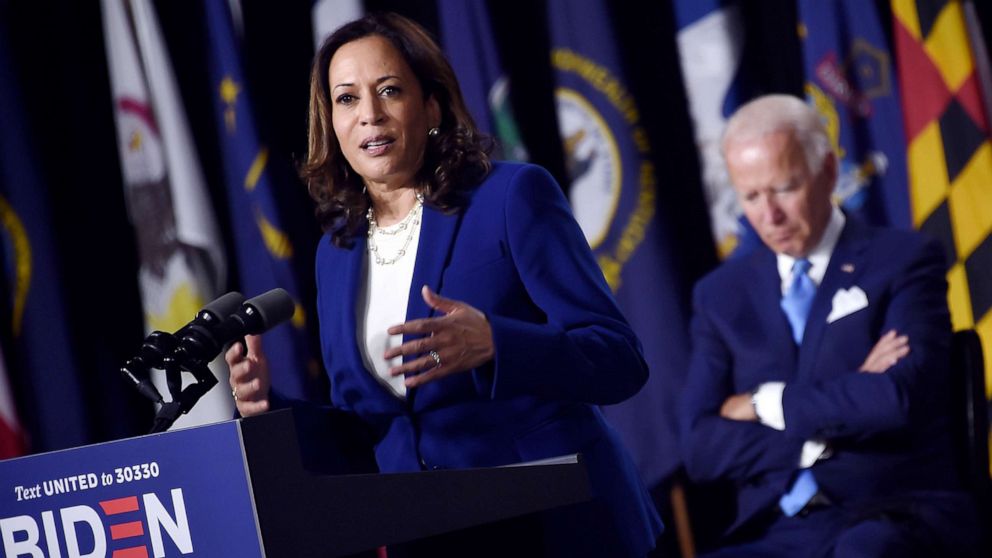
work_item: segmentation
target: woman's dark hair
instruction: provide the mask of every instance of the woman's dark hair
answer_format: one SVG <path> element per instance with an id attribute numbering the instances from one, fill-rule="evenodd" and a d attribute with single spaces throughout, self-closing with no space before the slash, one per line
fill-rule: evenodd
<path id="1" fill-rule="evenodd" d="M 390 12 L 369 15 L 344 25 L 325 40 L 315 57 L 311 70 L 310 85 L 308 156 L 300 172 L 317 207 L 315 211 L 319 224 L 337 246 L 348 246 L 361 229 L 370 201 L 364 193 L 363 181 L 345 159 L 336 138 L 332 123 L 332 103 L 328 79 L 330 61 L 339 48 L 348 43 L 369 36 L 380 36 L 389 41 L 407 63 L 418 80 L 425 100 L 433 96 L 440 108 L 441 118 L 438 135 L 429 138 L 421 167 L 416 178 L 424 187 L 425 203 L 447 212 L 459 211 L 467 202 L 466 193 L 487 175 L 491 167 L 489 156 L 493 140 L 479 132 L 465 104 L 453 70 L 436 43 L 422 27 L 405 17 Z"/>

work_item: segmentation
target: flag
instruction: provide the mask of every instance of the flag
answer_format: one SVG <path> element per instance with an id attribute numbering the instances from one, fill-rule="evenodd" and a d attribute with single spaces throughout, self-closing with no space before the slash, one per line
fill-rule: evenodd
<path id="1" fill-rule="evenodd" d="M 209 49 L 208 58 L 219 140 L 222 152 L 227 195 L 242 291 L 254 295 L 281 286 L 296 300 L 296 310 L 290 323 L 280 325 L 265 334 L 264 345 L 273 381 L 283 395 L 296 398 L 317 396 L 309 385 L 322 373 L 309 348 L 308 318 L 300 299 L 301 287 L 300 276 L 294 264 L 300 257 L 311 258 L 311 254 L 299 254 L 284 226 L 288 222 L 281 214 L 278 202 L 279 189 L 303 187 L 297 184 L 279 184 L 270 171 L 271 162 L 268 149 L 261 142 L 252 117 L 250 98 L 243 72 L 239 43 L 226 0 L 207 0 L 205 4 Z"/>
<path id="2" fill-rule="evenodd" d="M 0 130 L 0 244 L 4 266 L 5 299 L 2 331 L 10 331 L 11 343 L 5 355 L 5 369 L 0 371 L 0 410 L 5 450 L 21 452 L 25 450 L 22 428 L 30 433 L 31 451 L 44 451 L 68 448 L 86 443 L 88 419 L 80 394 L 84 392 L 77 369 L 61 285 L 63 279 L 58 264 L 47 190 L 30 147 L 30 136 L 5 33 L 0 30 L 0 113 L 4 116 Z M 20 419 L 15 411 L 10 382 L 21 387 Z"/>
<path id="3" fill-rule="evenodd" d="M 992 236 L 992 146 L 989 140 L 989 120 L 982 103 L 972 50 L 969 44 L 961 3 L 953 0 L 892 0 L 893 30 L 902 95 L 913 225 L 941 241 L 948 256 L 948 298 L 953 326 L 957 329 L 974 328 L 981 337 L 984 351 L 987 390 L 992 390 Z"/>
<path id="4" fill-rule="evenodd" d="M 326 38 L 342 25 L 363 16 L 363 10 L 360 0 L 318 0 L 313 4 L 312 15 L 313 33 L 315 45 L 315 50 L 318 50 Z"/>
<path id="5" fill-rule="evenodd" d="M 753 88 L 743 64 L 745 32 L 740 6 L 735 1 L 707 0 L 674 0 L 674 11 L 678 28 L 677 41 L 681 68 L 700 161 L 704 190 L 709 209 L 712 234 L 720 257 L 725 259 L 741 245 L 741 254 L 760 242 L 744 216 L 723 161 L 720 142 L 727 120 L 740 105 L 749 100 Z"/>
<path id="6" fill-rule="evenodd" d="M 509 95 L 510 83 L 501 63 L 485 2 L 481 0 L 438 0 L 438 9 L 442 40 L 448 58 L 457 76 L 466 103 L 479 129 L 497 139 L 496 157 L 522 161 L 527 160 L 527 152 L 523 144 L 514 116 Z"/>
<path id="7" fill-rule="evenodd" d="M 835 2 L 799 0 L 800 25 L 806 80 L 805 88 L 808 101 L 822 116 L 839 162 L 839 174 L 835 194 L 845 209 L 859 214 L 871 223 L 911 228 L 906 169 L 905 148 L 898 82 L 882 25 L 875 4 L 856 0 L 839 0 Z"/>
<path id="8" fill-rule="evenodd" d="M 23 455 L 26 451 L 25 439 L 18 417 L 10 384 L 7 378 L 6 367 L 1 353 L 0 355 L 0 460 Z"/>
<path id="9" fill-rule="evenodd" d="M 569 196 L 576 217 L 621 308 L 642 343 L 650 372 L 648 382 L 637 395 L 624 403 L 603 408 L 606 415 L 622 437 L 648 485 L 655 485 L 676 469 L 680 463 L 675 427 L 675 398 L 681 389 L 688 358 L 687 310 L 679 299 L 679 288 L 670 252 L 670 243 L 656 217 L 657 175 L 652 159 L 651 145 L 641 122 L 638 107 L 625 82 L 606 4 L 599 0 L 550 0 L 548 4 L 552 65 L 556 80 L 555 100 L 570 182 Z"/>
<path id="10" fill-rule="evenodd" d="M 203 305 L 221 293 L 226 281 L 224 253 L 200 166 L 169 59 L 151 0 L 102 0 L 104 28 L 126 202 L 138 242 L 140 262 L 139 282 L 147 331 L 175 331 L 187 323 Z M 229 419 L 233 416 L 233 399 L 224 387 L 227 383 L 227 370 L 221 357 L 210 365 L 221 386 L 209 391 L 190 412 L 174 424 L 178 427 Z M 159 390 L 165 393 L 163 374 L 152 372 Z"/>

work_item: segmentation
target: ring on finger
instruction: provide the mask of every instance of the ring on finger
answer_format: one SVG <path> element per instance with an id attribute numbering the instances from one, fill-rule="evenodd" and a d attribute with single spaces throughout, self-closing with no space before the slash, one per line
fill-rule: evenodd
<path id="1" fill-rule="evenodd" d="M 239 399 L 237 391 L 237 388 L 233 388 L 232 391 L 232 395 L 235 401 L 238 401 Z"/>
<path id="2" fill-rule="evenodd" d="M 440 367 L 442 363 L 441 358 L 439 354 L 436 350 L 430 350 L 428 353 L 430 357 L 434 360 L 434 368 Z"/>

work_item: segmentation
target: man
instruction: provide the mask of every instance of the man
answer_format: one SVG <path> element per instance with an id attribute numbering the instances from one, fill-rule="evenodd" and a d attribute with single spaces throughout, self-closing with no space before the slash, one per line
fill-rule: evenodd
<path id="1" fill-rule="evenodd" d="M 968 553 L 975 537 L 968 497 L 959 491 L 949 430 L 950 392 L 946 377 L 951 333 L 946 297 L 945 260 L 939 245 L 911 232 L 872 228 L 841 212 L 830 200 L 837 175 L 837 160 L 817 112 L 795 97 L 774 94 L 747 103 L 729 120 L 722 146 L 729 174 L 746 216 L 764 244 L 748 255 L 729 261 L 700 281 L 694 292 L 693 353 L 679 416 L 687 470 L 692 479 L 733 481 L 737 491 L 736 519 L 718 556 L 931 556 Z"/>

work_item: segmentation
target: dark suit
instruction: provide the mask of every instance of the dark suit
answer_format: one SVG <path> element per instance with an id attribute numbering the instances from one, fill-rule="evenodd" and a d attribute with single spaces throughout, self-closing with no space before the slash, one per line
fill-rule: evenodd
<path id="1" fill-rule="evenodd" d="M 648 378 L 638 340 L 621 315 L 558 186 L 546 171 L 532 165 L 498 164 L 477 189 L 464 212 L 447 215 L 426 206 L 407 312 L 408 321 L 433 315 L 419 293 L 425 283 L 442 296 L 465 302 L 485 313 L 492 328 L 496 356 L 490 364 L 412 389 L 405 400 L 395 397 L 365 369 L 356 336 L 356 307 L 366 249 L 363 235 L 348 249 L 336 248 L 323 238 L 317 255 L 318 309 L 322 352 L 331 383 L 334 406 L 357 414 L 374 429 L 377 461 L 382 472 L 492 466 L 581 452 L 585 457 L 600 513 L 589 516 L 596 524 L 573 525 L 567 539 L 552 540 L 551 546 L 563 555 L 596 552 L 590 549 L 565 550 L 571 540 L 581 541 L 584 534 L 609 533 L 617 545 L 609 555 L 645 555 L 661 531 L 661 523 L 629 457 L 595 405 L 618 402 L 634 394 Z"/>
<path id="2" fill-rule="evenodd" d="M 741 259 L 729 261 L 700 281 L 694 292 L 693 354 L 680 412 L 686 467 L 693 480 L 730 480 L 737 486 L 737 515 L 730 532 L 746 526 L 756 533 L 775 520 L 778 499 L 787 491 L 797 469 L 803 442 L 813 439 L 827 440 L 833 453 L 811 467 L 821 491 L 847 514 L 833 529 L 873 514 L 887 517 L 909 510 L 916 520 L 931 524 L 936 542 L 962 534 L 953 532 L 955 526 L 934 518 L 965 511 L 965 504 L 953 466 L 949 422 L 949 386 L 945 378 L 951 332 L 946 300 L 945 261 L 940 247 L 915 233 L 868 227 L 849 216 L 812 305 L 800 347 L 793 342 L 789 324 L 779 305 L 782 294 L 775 254 L 763 246 Z M 785 382 L 782 404 L 786 428 L 782 432 L 755 422 L 733 421 L 719 417 L 720 406 L 729 395 L 750 391 L 765 382 Z M 859 367 L 881 335 L 892 329 L 908 336 L 912 352 L 884 373 L 859 373 Z M 857 287 L 867 296 L 867 306 L 827 323 L 836 293 Z"/>

